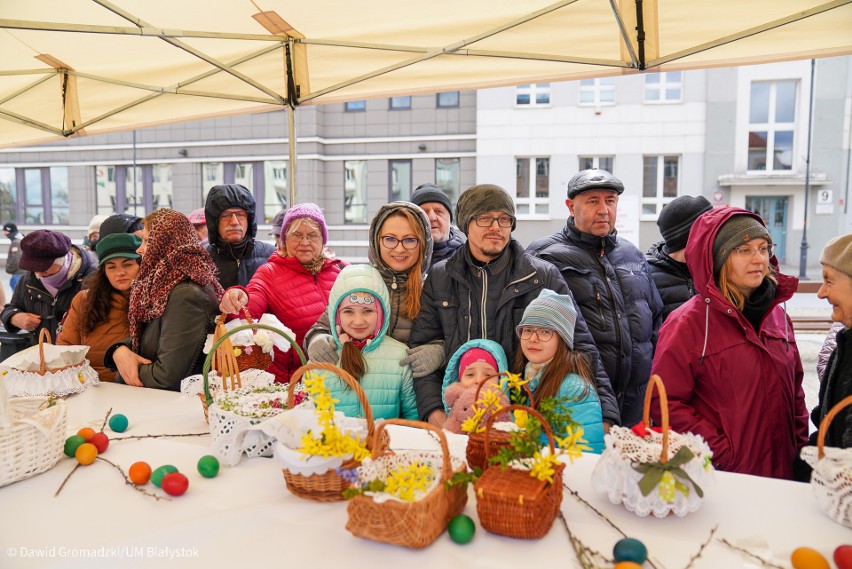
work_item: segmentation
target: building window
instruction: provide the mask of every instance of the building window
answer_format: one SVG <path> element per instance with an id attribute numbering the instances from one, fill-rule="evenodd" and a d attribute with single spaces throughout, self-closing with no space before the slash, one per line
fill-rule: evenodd
<path id="1" fill-rule="evenodd" d="M 792 80 L 768 82 L 752 82 L 750 96 L 748 145 L 748 162 L 747 169 L 751 171 L 791 171 L 793 166 L 793 143 L 795 127 L 795 116 L 797 81 Z"/>
<path id="2" fill-rule="evenodd" d="M 411 109 L 411 96 L 401 96 L 399 97 L 391 97 L 389 100 L 389 109 L 394 110 L 402 110 Z"/>
<path id="3" fill-rule="evenodd" d="M 261 162 L 219 162 L 203 163 L 202 168 L 202 203 L 206 202 L 207 196 L 213 186 L 225 184 L 240 184 L 250 190 L 257 204 L 263 204 L 263 207 L 258 207 L 256 213 L 256 223 L 270 223 L 277 212 L 288 207 L 289 199 L 289 192 L 287 168 L 287 162 L 274 160 Z"/>
<path id="4" fill-rule="evenodd" d="M 580 93 L 579 104 L 582 106 L 592 106 L 611 105 L 615 104 L 615 78 L 611 77 L 586 79 L 580 81 Z"/>
<path id="5" fill-rule="evenodd" d="M 346 102 L 344 108 L 345 112 L 362 112 L 366 110 L 366 100 L 359 100 L 355 101 L 350 101 Z"/>
<path id="6" fill-rule="evenodd" d="M 539 157 L 516 158 L 516 212 L 519 216 L 530 215 L 549 215 L 549 158 Z"/>
<path id="7" fill-rule="evenodd" d="M 579 159 L 579 170 L 594 169 L 603 169 L 613 174 L 614 161 L 614 157 L 610 156 L 581 156 Z"/>
<path id="8" fill-rule="evenodd" d="M 97 214 L 111 215 L 117 213 L 127 213 L 141 217 L 156 209 L 173 206 L 173 188 L 171 164 L 151 164 L 134 167 L 123 165 L 110 166 L 106 165 L 95 166 Z"/>
<path id="9" fill-rule="evenodd" d="M 344 162 L 344 222 L 351 224 L 366 224 L 368 219 L 367 216 L 367 160 L 353 160 Z"/>
<path id="10" fill-rule="evenodd" d="M 460 158 L 442 158 L 435 161 L 435 184 L 445 191 L 452 205 L 455 204 L 460 194 Z"/>
<path id="11" fill-rule="evenodd" d="M 14 181 L 15 202 L 23 204 L 23 220 L 19 216 L 17 210 L 11 219 L 15 220 L 19 223 L 42 225 L 57 225 L 68 224 L 69 213 L 68 192 L 68 172 L 66 167 L 46 167 L 42 168 L 24 168 L 15 170 Z"/>
<path id="12" fill-rule="evenodd" d="M 389 201 L 409 201 L 412 189 L 412 160 L 391 160 L 389 163 Z"/>
<path id="13" fill-rule="evenodd" d="M 674 103 L 682 101 L 682 72 L 679 71 L 675 72 L 650 73 L 645 75 L 644 101 L 647 103 Z"/>
<path id="14" fill-rule="evenodd" d="M 271 222 L 278 211 L 288 208 L 289 198 L 287 162 L 283 161 L 265 161 L 263 166 L 264 176 L 264 195 L 263 222 Z"/>
<path id="15" fill-rule="evenodd" d="M 16 177 L 14 168 L 0 168 L 0 219 L 17 223 L 19 222 L 17 214 L 17 202 Z"/>
<path id="16" fill-rule="evenodd" d="M 521 106 L 545 106 L 550 105 L 550 83 L 542 83 L 540 84 L 530 84 L 520 85 L 516 87 L 516 105 Z"/>
<path id="17" fill-rule="evenodd" d="M 450 92 L 438 93 L 437 96 L 437 104 L 436 102 L 438 108 L 454 108 L 459 107 L 460 103 L 460 91 L 452 91 Z"/>
<path id="18" fill-rule="evenodd" d="M 643 170 L 642 220 L 655 221 L 664 206 L 678 196 L 679 156 L 644 156 Z"/>

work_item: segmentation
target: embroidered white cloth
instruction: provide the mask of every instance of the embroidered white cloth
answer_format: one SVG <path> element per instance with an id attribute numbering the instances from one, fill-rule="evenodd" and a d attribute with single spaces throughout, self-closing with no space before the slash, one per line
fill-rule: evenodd
<path id="1" fill-rule="evenodd" d="M 47 372 L 43 375 L 31 372 L 8 369 L 0 371 L 0 376 L 5 384 L 10 397 L 41 397 L 50 395 L 58 397 L 62 397 L 83 392 L 89 387 L 99 383 L 99 377 L 96 371 L 90 365 L 88 359 L 83 362 L 55 372 Z"/>
<path id="2" fill-rule="evenodd" d="M 387 481 L 390 474 L 402 468 L 406 468 L 415 463 L 420 463 L 428 465 L 431 471 L 431 480 L 428 486 L 415 494 L 415 502 L 424 498 L 440 483 L 441 472 L 443 467 L 443 459 L 441 454 L 428 451 L 412 451 L 407 452 L 382 455 L 375 460 L 365 459 L 355 471 L 357 475 L 358 484 L 365 485 L 374 480 Z M 386 492 L 365 492 L 364 494 L 372 497 L 373 501 L 377 503 L 383 503 L 388 501 L 407 502 L 394 495 Z M 451 465 L 454 472 L 460 469 L 464 463 L 460 457 L 451 456 Z"/>
<path id="3" fill-rule="evenodd" d="M 810 483 L 818 503 L 825 513 L 833 520 L 847 527 L 852 528 L 852 449 L 844 449 L 833 447 L 824 447 L 824 455 L 823 459 L 818 459 L 818 448 L 814 446 L 807 446 L 801 449 L 800 455 L 813 469 Z"/>
<path id="4" fill-rule="evenodd" d="M 240 376 L 242 387 L 247 387 L 254 388 L 268 386 L 274 384 L 274 375 L 265 371 L 256 369 L 249 369 L 240 372 Z M 197 374 L 184 378 L 181 382 L 181 393 L 192 396 L 200 394 L 204 392 L 204 383 L 202 374 Z M 215 400 L 220 392 L 223 391 L 222 381 L 217 372 L 213 369 L 208 375 L 208 379 L 212 396 Z"/>

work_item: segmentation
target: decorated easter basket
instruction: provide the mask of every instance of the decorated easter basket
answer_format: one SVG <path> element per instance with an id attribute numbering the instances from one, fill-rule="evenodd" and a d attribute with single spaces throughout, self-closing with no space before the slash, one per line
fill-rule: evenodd
<path id="1" fill-rule="evenodd" d="M 383 492 L 356 495 L 349 500 L 346 529 L 357 537 L 418 549 L 425 548 L 436 540 L 446 529 L 451 519 L 461 513 L 467 500 L 466 485 L 447 484 L 456 473 L 465 473 L 466 468 L 462 460 L 451 457 L 444 431 L 427 423 L 399 419 L 389 419 L 379 424 L 374 435 L 372 459 L 366 461 L 357 469 L 358 483 L 367 485 L 379 481 L 384 484 L 402 471 L 409 472 L 418 471 L 431 482 L 419 494 L 410 496 L 411 500 L 402 500 Z M 437 434 L 441 447 L 441 455 L 426 451 L 403 452 L 398 454 L 382 452 L 380 442 L 386 425 L 399 425 L 430 430 Z"/>
<path id="2" fill-rule="evenodd" d="M 85 357 L 88 346 L 54 346 L 49 331 L 44 328 L 40 331 L 38 346 L 34 346 L 18 352 L 0 364 L 2 379 L 6 386 L 8 397 L 66 396 L 82 392 L 90 386 L 100 383 L 98 375 Z M 45 353 L 47 346 L 52 353 L 52 357 L 73 362 L 65 365 L 49 365 Z M 33 370 L 35 359 L 33 354 L 37 349 L 39 366 Z M 24 367 L 24 362 L 32 365 Z"/>
<path id="3" fill-rule="evenodd" d="M 250 351 L 244 348 L 240 349 L 240 353 L 236 358 L 237 366 L 239 370 L 256 369 L 267 370 L 270 366 L 273 360 L 271 351 L 268 353 L 262 350 L 258 345 L 253 346 L 247 346 L 253 348 Z M 243 307 L 243 313 L 247 325 L 251 326 L 255 324 L 248 310 Z M 253 336 L 257 334 L 259 329 L 252 327 Z M 224 334 L 224 327 L 222 324 L 220 334 Z M 217 331 L 220 329 L 217 323 Z"/>
<path id="4" fill-rule="evenodd" d="M 540 539 L 548 533 L 560 509 L 563 494 L 562 475 L 565 465 L 559 461 L 554 468 L 553 481 L 542 480 L 530 475 L 530 471 L 492 465 L 488 467 L 475 483 L 474 487 L 477 498 L 477 513 L 483 528 L 492 533 L 509 537 L 524 539 Z M 551 455 L 555 453 L 553 433 L 546 420 L 535 409 L 520 405 L 510 405 L 506 411 L 520 410 L 536 417 L 541 423 L 548 440 L 548 447 Z M 494 432 L 491 426 L 494 419 L 493 415 L 488 421 L 485 432 L 485 442 L 486 464 L 490 456 L 490 435 Z"/>
<path id="5" fill-rule="evenodd" d="M 338 468 L 330 468 L 322 472 L 300 472 L 295 469 L 284 466 L 282 470 L 287 489 L 293 494 L 301 498 L 322 502 L 344 501 L 343 491 L 350 487 L 350 483 L 341 475 L 341 471 L 354 469 L 360 465 L 362 461 L 352 458 L 344 461 Z M 314 362 L 304 365 L 295 371 L 291 377 L 288 398 L 288 408 L 293 408 L 295 393 L 293 388 L 304 374 L 313 370 L 322 370 L 332 372 L 343 380 L 355 393 L 363 410 L 366 423 L 366 441 L 367 447 L 378 444 L 379 448 L 373 450 L 383 451 L 388 447 L 389 439 L 386 432 L 381 438 L 374 437 L 375 428 L 373 414 L 365 393 L 356 379 L 343 369 L 331 364 L 319 362 Z"/>
<path id="6" fill-rule="evenodd" d="M 834 405 L 821 422 L 818 435 L 817 447 L 809 446 L 802 449 L 801 456 L 813 469 L 810 483 L 819 504 L 828 516 L 837 523 L 852 528 L 852 449 L 844 449 L 824 446 L 828 427 L 840 411 L 852 404 L 852 394 Z"/>
<path id="7" fill-rule="evenodd" d="M 606 493 L 613 504 L 623 504 L 626 509 L 642 517 L 652 514 L 659 518 L 674 514 L 681 517 L 698 509 L 703 502 L 704 494 L 715 485 L 714 469 L 712 465 L 712 451 L 702 437 L 691 433 L 679 434 L 669 428 L 668 401 L 663 383 L 659 376 L 652 374 L 646 392 L 644 402 L 643 422 L 633 428 L 613 427 L 605 437 L 606 448 L 593 471 L 592 484 L 596 490 Z M 659 391 L 662 421 L 662 430 L 658 432 L 650 428 L 650 406 L 654 387 Z"/>
<path id="8" fill-rule="evenodd" d="M 0 381 L 0 487 L 37 475 L 52 468 L 62 455 L 67 427 L 67 410 L 66 403 L 59 399 L 40 397 L 9 399 L 5 387 L 4 382 Z"/>
<path id="9" fill-rule="evenodd" d="M 492 429 L 486 438 L 486 430 L 479 432 L 472 432 L 468 434 L 468 442 L 466 452 L 466 456 L 468 464 L 471 469 L 476 468 L 483 470 L 488 466 L 487 461 L 487 456 L 489 453 L 489 449 L 486 449 L 486 439 L 490 442 L 490 454 L 496 453 L 499 449 L 508 445 L 511 433 L 506 431 L 496 430 Z M 498 375 L 486 378 L 478 384 L 475 399 L 476 401 L 480 401 L 480 393 L 483 386 L 496 377 L 498 379 L 509 375 L 505 372 Z M 532 407 L 533 396 L 526 384 L 524 384 L 523 388 Z M 497 415 L 503 415 L 502 411 Z"/>

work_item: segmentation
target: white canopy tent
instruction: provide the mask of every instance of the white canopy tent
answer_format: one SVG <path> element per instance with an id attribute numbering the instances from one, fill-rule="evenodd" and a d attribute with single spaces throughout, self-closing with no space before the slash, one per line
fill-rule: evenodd
<path id="1" fill-rule="evenodd" d="M 433 0 L 425 3 L 408 0 L 323 0 L 306 4 L 282 0 L 37 0 L 0 0 L 0 147 L 29 145 L 57 139 L 232 114 L 369 98 L 634 73 L 736 65 L 852 53 L 852 0 L 523 0 Z M 295 163 L 294 145 L 290 143 L 291 163 Z"/>

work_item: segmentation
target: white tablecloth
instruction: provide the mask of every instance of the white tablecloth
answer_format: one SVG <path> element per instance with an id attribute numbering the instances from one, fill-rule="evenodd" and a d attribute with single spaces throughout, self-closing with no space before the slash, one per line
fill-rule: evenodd
<path id="1" fill-rule="evenodd" d="M 77 470 L 58 497 L 53 495 L 76 461 L 64 457 L 52 471 L 0 489 L 0 568 L 37 567 L 85 568 L 102 567 L 330 567 L 408 568 L 578 567 L 566 533 L 558 519 L 545 539 L 532 542 L 492 536 L 478 527 L 475 539 L 466 546 L 455 545 L 445 533 L 428 549 L 416 551 L 355 538 L 345 530 L 346 503 L 319 504 L 294 497 L 286 490 L 281 471 L 271 458 L 244 459 L 237 467 L 223 469 L 216 479 L 204 479 L 196 472 L 196 461 L 209 451 L 209 436 L 113 441 L 103 456 L 127 470 L 134 461 L 143 460 L 155 467 L 172 463 L 190 478 L 188 494 L 170 501 L 156 501 L 127 487 L 117 470 L 100 461 Z M 630 536 L 643 540 L 660 569 L 682 568 L 718 524 L 717 538 L 725 538 L 760 553 L 774 556 L 777 563 L 789 568 L 789 553 L 798 546 L 814 547 L 829 559 L 835 547 L 852 541 L 852 531 L 831 521 L 819 508 L 808 485 L 719 472 L 717 488 L 697 513 L 685 518 L 639 518 L 592 490 L 589 479 L 597 457 L 587 456 L 566 469 L 565 481 Z M 176 434 L 206 431 L 200 401 L 180 394 L 103 383 L 69 399 L 69 429 L 74 432 L 85 425 L 99 428 L 108 409 L 127 415 L 131 426 L 123 435 L 106 431 L 112 437 L 160 433 Z M 590 547 L 609 553 L 620 535 L 566 491 L 562 509 L 573 532 Z M 695 569 L 757 567 L 755 563 L 714 541 L 694 565 Z M 402 448 L 438 446 L 425 432 L 393 428 L 392 446 Z M 465 513 L 476 519 L 475 499 L 472 492 Z"/>

